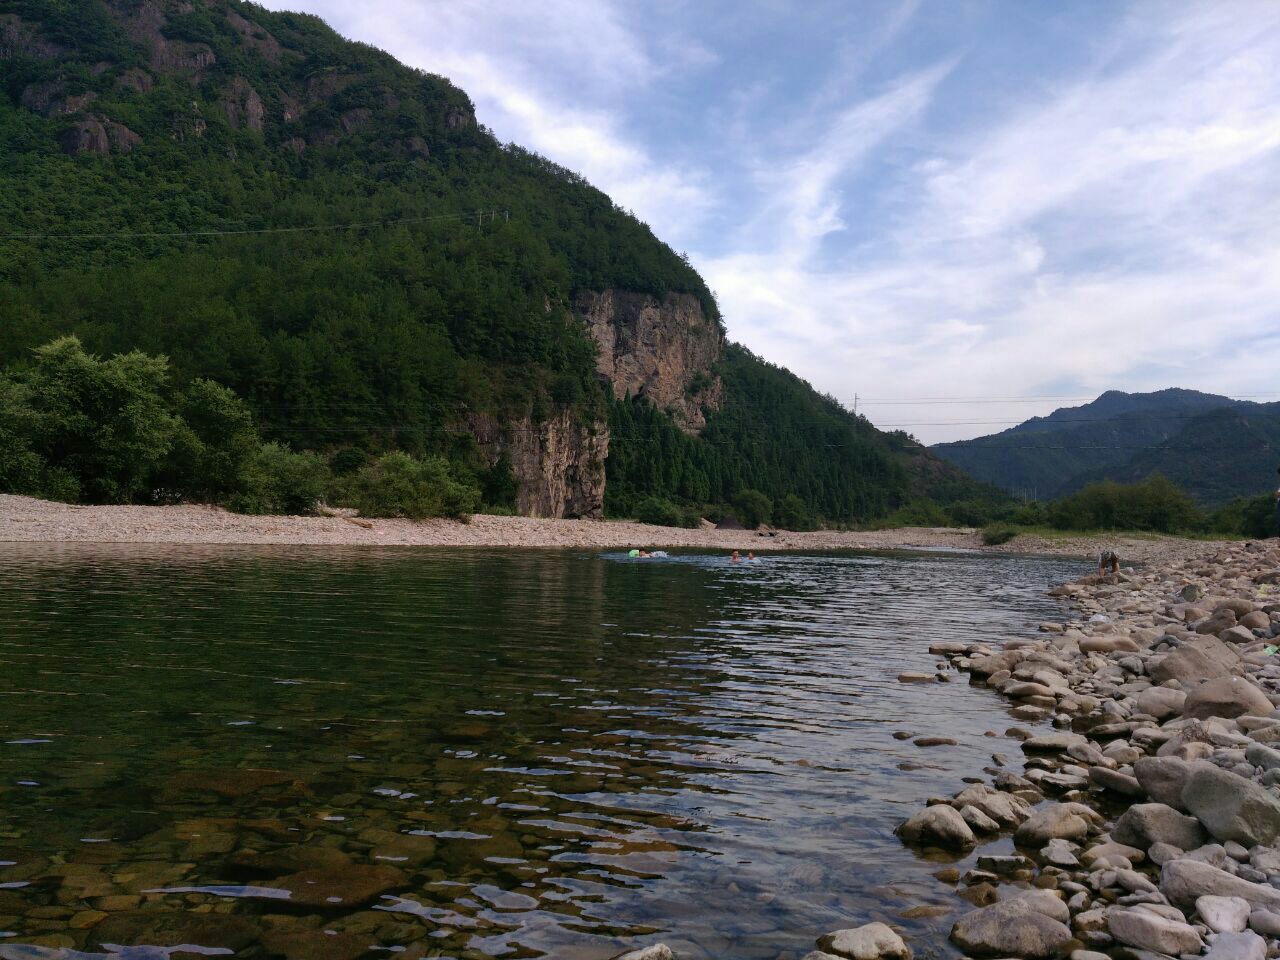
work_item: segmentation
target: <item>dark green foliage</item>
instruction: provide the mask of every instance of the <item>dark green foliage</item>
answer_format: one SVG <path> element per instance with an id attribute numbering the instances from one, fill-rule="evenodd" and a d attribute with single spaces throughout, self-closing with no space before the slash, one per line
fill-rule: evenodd
<path id="1" fill-rule="evenodd" d="M 160 487 L 171 489 L 183 496 L 217 501 L 238 490 L 246 464 L 256 454 L 261 443 L 253 417 L 246 404 L 228 388 L 208 380 L 198 379 L 191 383 L 178 402 L 177 413 L 181 422 L 169 460 L 157 482 Z"/>
<path id="2" fill-rule="evenodd" d="M 943 527 L 952 525 L 951 517 L 943 507 L 931 499 L 923 498 L 909 502 L 896 510 L 885 519 L 884 525 L 890 527 Z"/>
<path id="3" fill-rule="evenodd" d="M 805 524 L 868 522 L 915 497 L 935 495 L 947 502 L 957 498 L 984 498 L 1001 503 L 1001 495 L 972 481 L 930 455 L 905 433 L 896 438 L 879 432 L 789 372 L 761 360 L 742 347 L 730 343 L 719 368 L 724 387 L 722 408 L 708 413 L 708 424 L 698 438 L 684 433 L 666 416 L 640 400 L 614 401 L 608 409 L 612 436 L 607 467 L 606 511 L 609 516 L 633 516 L 638 501 L 651 494 L 673 502 L 699 505 L 718 515 L 717 505 L 730 504 L 741 489 L 756 489 L 776 504 L 793 495 L 805 506 Z"/>
<path id="4" fill-rule="evenodd" d="M 733 499 L 734 512 L 739 521 L 748 529 L 754 529 L 767 522 L 772 512 L 772 502 L 765 494 L 758 490 L 747 489 L 739 492 Z"/>
<path id="5" fill-rule="evenodd" d="M 796 494 L 788 494 L 773 507 L 772 520 L 774 526 L 789 531 L 808 531 L 816 529 L 817 525 L 807 505 Z"/>
<path id="6" fill-rule="evenodd" d="M 996 524 L 985 528 L 982 532 L 982 539 L 984 544 L 991 546 L 1004 544 L 1014 539 L 1018 534 L 1018 529 L 1009 526 Z"/>
<path id="7" fill-rule="evenodd" d="M 1266 486 L 1277 464 L 1276 450 L 1280 447 L 1280 404 L 1256 404 L 1189 390 L 1170 389 L 1146 394 L 1107 393 L 1080 407 L 1061 409 L 1044 418 L 1035 418 L 996 435 L 934 446 L 935 451 L 973 475 L 1019 495 L 1047 500 L 1104 480 L 1132 484 L 1158 472 L 1186 490 L 1200 505 L 1224 505 L 1237 496 L 1248 497 Z"/>
<path id="8" fill-rule="evenodd" d="M 506 454 L 502 454 L 493 465 L 481 471 L 478 476 L 482 501 L 487 510 L 496 508 L 513 511 L 516 505 L 519 485 L 510 460 Z"/>
<path id="9" fill-rule="evenodd" d="M 32 365 L 9 374 L 0 396 L 3 412 L 3 431 L 9 434 L 8 449 L 0 463 L 7 489 L 67 499 L 84 499 L 90 502 L 130 502 L 146 495 L 149 481 L 173 448 L 180 424 L 162 393 L 168 384 L 165 360 L 134 352 L 103 360 L 86 353 L 77 339 L 67 336 L 36 349 Z"/>
<path id="10" fill-rule="evenodd" d="M 668 500 L 656 497 L 646 497 L 638 502 L 634 511 L 634 518 L 642 523 L 659 526 L 674 527 L 686 526 L 684 515 L 680 508 Z"/>
<path id="11" fill-rule="evenodd" d="M 1051 526 L 1066 530 L 1135 530 L 1167 533 L 1191 531 L 1203 528 L 1204 518 L 1194 501 L 1183 491 L 1166 479 L 1157 475 L 1137 484 L 1119 484 L 1109 481 L 1093 485 L 1049 505 L 1046 517 Z"/>
<path id="12" fill-rule="evenodd" d="M 337 451 L 330 457 L 329 466 L 335 477 L 343 477 L 354 473 L 363 467 L 368 462 L 368 455 L 361 449 L 354 447 L 346 447 Z"/>
<path id="13" fill-rule="evenodd" d="M 285 445 L 272 442 L 260 445 L 244 466 L 240 483 L 240 491 L 230 499 L 228 506 L 238 512 L 250 514 L 312 514 L 325 495 L 330 482 L 329 468 L 323 457 L 311 451 L 292 451 Z"/>
<path id="14" fill-rule="evenodd" d="M 415 459 L 401 452 L 390 452 L 364 467 L 352 478 L 345 498 L 366 517 L 402 517 L 417 519 L 443 516 L 466 521 L 480 506 L 480 490 L 457 480 L 447 461 L 441 458 Z"/>
<path id="15" fill-rule="evenodd" d="M 1210 531 L 1260 539 L 1280 535 L 1280 530 L 1276 530 L 1276 500 L 1273 494 L 1266 494 L 1251 498 L 1239 498 L 1213 512 L 1209 518 L 1208 524 Z"/>

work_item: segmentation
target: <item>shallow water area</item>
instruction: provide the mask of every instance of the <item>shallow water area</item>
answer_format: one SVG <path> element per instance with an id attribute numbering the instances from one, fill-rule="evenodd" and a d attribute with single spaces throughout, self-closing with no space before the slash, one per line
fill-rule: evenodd
<path id="1" fill-rule="evenodd" d="M 891 831 L 928 796 L 954 791 L 1016 742 L 983 736 L 1011 726 L 1004 702 L 952 673 L 953 683 L 898 684 L 899 672 L 936 670 L 927 646 L 936 640 L 1001 641 L 1059 613 L 1044 589 L 1079 572 L 1079 562 L 957 554 L 765 555 L 755 564 L 690 553 L 648 559 L 570 551 L 12 545 L 0 545 L 0 958 L 110 955 L 114 947 L 189 945 L 244 957 L 515 957 L 600 960 L 634 944 L 663 940 L 688 960 L 800 958 L 823 931 L 882 918 L 907 931 L 918 957 L 953 955 L 945 937 L 954 916 L 902 918 L 911 906 L 966 907 Z M 923 748 L 892 736 L 897 730 L 956 738 L 958 746 Z"/>

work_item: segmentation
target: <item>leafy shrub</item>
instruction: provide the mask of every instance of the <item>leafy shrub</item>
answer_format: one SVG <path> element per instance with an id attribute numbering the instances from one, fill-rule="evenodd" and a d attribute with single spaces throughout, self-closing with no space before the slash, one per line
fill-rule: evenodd
<path id="1" fill-rule="evenodd" d="M 36 349 L 33 367 L 18 374 L 3 393 L 8 430 L 15 432 L 11 462 L 1 468 L 14 475 L 12 483 L 31 485 L 35 469 L 63 496 L 73 495 L 97 502 L 131 502 L 146 492 L 152 475 L 172 450 L 180 423 L 162 394 L 168 375 L 167 360 L 135 351 L 103 359 L 87 354 L 76 337 L 63 337 Z M 35 480 L 37 488 L 46 486 L 45 480 Z"/>
<path id="2" fill-rule="evenodd" d="M 773 522 L 776 527 L 791 531 L 807 531 L 816 529 L 816 522 L 807 506 L 801 498 L 794 494 L 789 494 L 773 508 Z"/>
<path id="3" fill-rule="evenodd" d="M 1199 531 L 1206 527 L 1206 518 L 1192 499 L 1182 490 L 1162 476 L 1154 475 L 1141 483 L 1122 484 L 1109 481 L 1090 485 L 1049 505 L 1046 518 L 1052 527 L 1065 530 L 1114 529 L 1140 530 L 1166 533 Z"/>
<path id="4" fill-rule="evenodd" d="M 947 512 L 938 504 L 929 498 L 915 500 L 900 507 L 887 517 L 884 522 L 889 527 L 933 527 L 950 526 L 951 519 Z"/>
<path id="5" fill-rule="evenodd" d="M 658 526 L 681 527 L 686 525 L 684 515 L 680 508 L 668 500 L 656 497 L 648 497 L 639 501 L 634 509 L 635 519 L 642 523 Z"/>
<path id="6" fill-rule="evenodd" d="M 334 453 L 330 459 L 330 469 L 336 477 L 348 476 L 357 472 L 367 463 L 368 457 L 364 450 L 357 447 L 346 447 Z"/>
<path id="7" fill-rule="evenodd" d="M 262 444 L 248 405 L 228 388 L 209 380 L 197 379 L 191 383 L 180 399 L 178 409 L 181 418 L 168 464 L 164 470 L 166 485 L 185 493 L 217 499 L 237 491 L 247 462 L 257 453 Z"/>
<path id="8" fill-rule="evenodd" d="M 480 506 L 480 490 L 474 486 L 462 483 L 454 475 L 448 462 L 438 457 L 416 459 L 402 452 L 392 452 L 365 466 L 352 479 L 350 494 L 352 504 L 366 517 L 406 517 L 412 519 L 447 517 L 466 521 Z"/>
<path id="9" fill-rule="evenodd" d="M 1209 527 L 1212 532 L 1261 539 L 1276 535 L 1274 515 L 1275 503 L 1273 495 L 1265 494 L 1254 498 L 1238 498 L 1215 511 L 1210 517 Z"/>
<path id="10" fill-rule="evenodd" d="M 749 488 L 740 491 L 735 497 L 733 503 L 735 515 L 746 529 L 754 529 L 769 520 L 772 510 L 772 504 L 769 498 L 761 491 Z"/>
<path id="11" fill-rule="evenodd" d="M 306 514 L 313 513 L 324 494 L 330 479 L 328 465 L 321 456 L 313 452 L 294 452 L 285 445 L 273 442 L 262 444 L 244 465 L 239 482 L 240 490 L 229 502 L 229 507 L 237 512 L 249 514 Z"/>
<path id="12" fill-rule="evenodd" d="M 486 507 L 486 512 L 495 512 L 494 508 L 504 509 L 510 514 L 514 513 L 519 490 L 519 483 L 507 454 L 502 454 L 495 463 L 481 472 L 479 478 L 482 500 Z"/>
<path id="13" fill-rule="evenodd" d="M 996 519 L 996 511 L 990 503 L 975 499 L 968 499 L 955 502 L 948 505 L 946 509 L 955 525 L 967 527 L 984 527 Z"/>
<path id="14" fill-rule="evenodd" d="M 982 539 L 984 544 L 991 546 L 1004 544 L 1014 539 L 1018 534 L 1018 529 L 1005 525 L 991 525 L 982 530 Z"/>

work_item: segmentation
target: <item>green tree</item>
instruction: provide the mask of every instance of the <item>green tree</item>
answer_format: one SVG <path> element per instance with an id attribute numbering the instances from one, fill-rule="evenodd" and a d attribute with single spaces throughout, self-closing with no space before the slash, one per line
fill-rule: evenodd
<path id="1" fill-rule="evenodd" d="M 374 517 L 405 517 L 415 519 L 442 517 L 467 520 L 480 506 L 480 490 L 459 481 L 453 474 L 447 461 L 441 458 L 415 459 L 401 452 L 391 452 L 361 469 L 355 476 L 350 489 L 350 499 L 363 515 Z"/>
<path id="2" fill-rule="evenodd" d="M 43 458 L 48 470 L 59 471 L 76 483 L 81 497 L 92 502 L 131 502 L 147 494 L 149 480 L 171 451 L 180 423 L 162 393 L 168 378 L 167 360 L 134 351 L 104 359 L 86 353 L 77 337 L 63 337 L 37 349 L 30 369 L 17 375 L 25 383 L 30 413 L 24 429 L 28 431 L 27 447 Z"/>
<path id="3" fill-rule="evenodd" d="M 733 499 L 733 508 L 738 519 L 747 529 L 754 529 L 769 520 L 772 509 L 772 503 L 766 495 L 758 490 L 748 488 L 740 491 Z"/>
<path id="4" fill-rule="evenodd" d="M 294 452 L 281 443 L 263 443 L 243 466 L 239 482 L 240 491 L 228 502 L 231 509 L 247 514 L 313 514 L 330 484 L 330 473 L 325 459 L 312 451 Z"/>

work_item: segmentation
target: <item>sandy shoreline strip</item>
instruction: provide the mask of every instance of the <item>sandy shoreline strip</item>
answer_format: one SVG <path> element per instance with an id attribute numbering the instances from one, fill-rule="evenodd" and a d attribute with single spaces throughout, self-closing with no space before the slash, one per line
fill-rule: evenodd
<path id="1" fill-rule="evenodd" d="M 774 551 L 940 549 L 1088 557 L 1104 546 L 1115 549 L 1127 563 L 1185 558 L 1212 549 L 1214 544 L 1169 537 L 1134 538 L 1077 536 L 1051 539 L 1025 535 L 999 547 L 984 547 L 979 531 L 944 528 L 909 528 L 858 532 L 822 531 L 807 533 L 780 532 L 769 538 L 750 531 L 656 527 L 633 522 L 528 518 L 476 515 L 468 525 L 448 520 L 415 521 L 391 519 L 359 520 L 338 516 L 244 516 L 206 505 L 148 506 L 79 506 L 0 494 L 0 543 L 93 543 L 562 548 L 616 548 L 647 547 Z"/>

